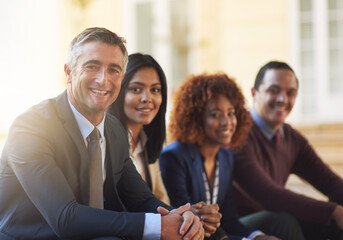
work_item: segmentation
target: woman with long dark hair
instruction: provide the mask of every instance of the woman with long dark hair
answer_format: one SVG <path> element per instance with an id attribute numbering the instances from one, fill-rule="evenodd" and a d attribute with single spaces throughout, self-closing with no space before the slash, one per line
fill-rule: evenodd
<path id="1" fill-rule="evenodd" d="M 139 53 L 130 54 L 126 73 L 122 83 L 120 92 L 116 101 L 110 107 L 107 111 L 117 117 L 128 131 L 130 142 L 130 155 L 138 171 L 150 187 L 156 197 L 166 203 L 170 203 L 161 178 L 158 159 L 161 150 L 165 139 L 165 118 L 167 99 L 167 86 L 165 74 L 160 66 L 153 57 Z"/>

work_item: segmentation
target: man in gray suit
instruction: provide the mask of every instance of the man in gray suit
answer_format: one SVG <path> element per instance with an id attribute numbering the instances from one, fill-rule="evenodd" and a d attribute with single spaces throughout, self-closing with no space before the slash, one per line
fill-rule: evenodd
<path id="1" fill-rule="evenodd" d="M 2 153 L 0 167 L 0 239 L 164 239 L 203 239 L 203 230 L 200 220 L 189 211 L 189 204 L 170 212 L 171 208 L 155 198 L 136 170 L 129 156 L 127 134 L 117 119 L 106 113 L 106 109 L 114 102 L 118 95 L 128 59 L 124 40 L 105 28 L 91 28 L 83 31 L 72 41 L 67 62 L 64 68 L 67 80 L 67 90 L 55 98 L 47 100 L 31 108 L 15 120 L 10 130 L 7 142 Z M 94 188 L 91 165 L 91 158 L 87 150 L 87 140 L 93 129 L 100 134 L 100 150 L 98 156 L 100 167 L 100 184 Z M 93 198 L 100 200 L 98 205 L 92 205 Z"/>

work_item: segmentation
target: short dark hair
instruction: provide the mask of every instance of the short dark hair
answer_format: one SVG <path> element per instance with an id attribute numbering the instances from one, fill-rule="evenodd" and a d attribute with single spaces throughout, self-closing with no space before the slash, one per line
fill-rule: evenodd
<path id="1" fill-rule="evenodd" d="M 295 75 L 297 83 L 298 88 L 299 86 L 299 82 L 297 77 L 296 76 L 294 71 L 293 70 L 287 63 L 279 61 L 271 61 L 261 67 L 256 76 L 254 86 L 254 87 L 257 91 L 262 82 L 264 77 L 267 70 L 274 69 L 286 69 L 291 71 Z"/>
<path id="2" fill-rule="evenodd" d="M 167 102 L 167 84 L 165 75 L 161 67 L 157 62 L 152 56 L 139 53 L 135 53 L 130 55 L 126 73 L 123 79 L 120 92 L 116 101 L 108 108 L 108 112 L 118 118 L 127 130 L 127 126 L 126 122 L 127 118 L 124 111 L 124 104 L 126 91 L 133 76 L 138 70 L 144 67 L 153 67 L 157 71 L 161 85 L 162 101 L 161 105 L 157 114 L 150 124 L 142 126 L 148 138 L 146 145 L 147 154 L 149 163 L 155 162 L 159 155 L 164 143 L 166 135 L 166 127 L 165 118 Z"/>

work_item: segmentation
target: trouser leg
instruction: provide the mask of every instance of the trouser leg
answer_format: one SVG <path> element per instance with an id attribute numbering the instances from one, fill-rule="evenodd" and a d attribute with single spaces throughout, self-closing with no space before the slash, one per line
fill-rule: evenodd
<path id="1" fill-rule="evenodd" d="M 261 211 L 261 212 L 256 213 L 240 218 L 240 221 L 247 227 L 253 230 L 259 230 L 263 232 L 268 235 L 272 235 L 284 240 L 303 240 L 305 239 L 298 221 L 297 219 L 288 213 L 280 212 Z"/>
<path id="2" fill-rule="evenodd" d="M 343 233 L 333 221 L 329 224 L 322 224 L 303 220 L 299 220 L 300 225 L 304 234 L 306 240 L 323 240 L 321 239 L 330 240 L 343 240 Z"/>
<path id="3" fill-rule="evenodd" d="M 101 237 L 92 239 L 93 240 L 122 240 L 122 238 L 116 237 Z"/>

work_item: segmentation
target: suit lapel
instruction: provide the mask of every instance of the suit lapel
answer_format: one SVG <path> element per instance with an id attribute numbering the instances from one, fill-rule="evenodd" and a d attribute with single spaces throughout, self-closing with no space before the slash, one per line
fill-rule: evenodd
<path id="1" fill-rule="evenodd" d="M 80 131 L 77 123 L 68 101 L 66 91 L 55 98 L 56 102 L 56 107 L 57 113 L 62 122 L 64 127 L 66 131 L 70 136 L 74 142 L 77 149 L 80 155 L 80 174 L 81 194 L 81 198 L 84 203 L 88 203 L 89 201 L 89 158 L 84 140 Z M 67 146 L 72 148 L 74 146 Z"/>
<path id="2" fill-rule="evenodd" d="M 188 144 L 188 148 L 191 158 L 192 162 L 192 166 L 193 172 L 192 174 L 195 178 L 198 185 L 198 189 L 200 189 L 199 196 L 201 200 L 206 199 L 205 193 L 205 189 L 203 177 L 202 172 L 203 174 L 203 167 L 202 158 L 196 145 L 192 144 Z"/>
<path id="3" fill-rule="evenodd" d="M 107 172 L 111 172 L 113 175 L 116 171 L 114 170 L 119 169 L 123 169 L 118 165 L 119 163 L 119 161 L 115 161 L 116 151 L 115 139 L 117 139 L 116 134 L 116 133 L 114 130 L 114 125 L 109 123 L 109 120 L 106 116 L 105 122 L 104 131 L 106 139 L 106 151 L 110 154 L 106 154 L 106 161 L 110 161 L 110 164 L 106 164 L 106 167 L 108 167 L 111 169 L 107 169 Z"/>
<path id="4" fill-rule="evenodd" d="M 126 145 L 118 141 L 119 138 L 123 142 L 124 138 L 118 136 L 115 130 L 116 127 L 119 127 L 116 122 L 115 122 L 108 116 L 106 116 L 104 130 L 106 141 L 106 155 L 105 159 L 106 165 L 106 173 L 107 173 L 106 177 L 107 183 L 105 183 L 105 189 L 104 191 L 105 197 L 108 196 L 105 205 L 107 205 L 109 209 L 116 211 L 127 211 L 119 196 L 117 189 L 117 182 L 119 181 L 118 174 L 123 170 L 123 166 L 124 162 L 120 155 L 122 151 L 120 148 Z"/>
<path id="5" fill-rule="evenodd" d="M 232 182 L 231 180 L 232 174 L 232 166 L 231 161 L 222 149 L 220 148 L 218 152 L 217 156 L 219 160 L 219 186 L 218 199 L 217 201 L 220 206 L 223 204 L 225 197 L 226 196 L 228 187 L 227 186 L 229 183 L 231 186 Z"/>

